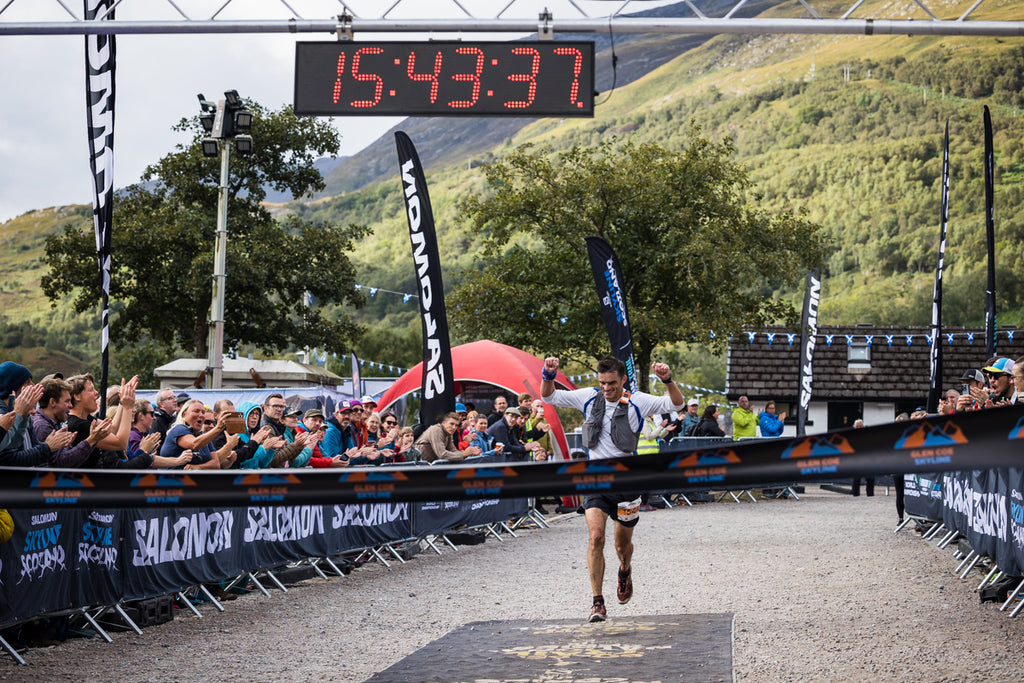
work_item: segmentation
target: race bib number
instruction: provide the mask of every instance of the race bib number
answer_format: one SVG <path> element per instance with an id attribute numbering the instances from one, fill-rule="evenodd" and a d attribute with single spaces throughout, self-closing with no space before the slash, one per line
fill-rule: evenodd
<path id="1" fill-rule="evenodd" d="M 639 496 L 636 500 L 620 502 L 617 506 L 617 519 L 625 522 L 637 519 L 639 515 L 639 510 L 642 500 Z"/>

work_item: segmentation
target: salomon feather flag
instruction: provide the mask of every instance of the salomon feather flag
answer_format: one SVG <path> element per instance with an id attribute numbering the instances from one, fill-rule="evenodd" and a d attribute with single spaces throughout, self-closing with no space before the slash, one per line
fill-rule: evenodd
<path id="1" fill-rule="evenodd" d="M 938 258 L 933 296 L 931 332 L 932 338 L 930 357 L 931 375 L 927 406 L 928 412 L 937 412 L 942 390 L 941 382 L 943 369 L 941 340 L 942 276 L 944 265 L 944 255 L 946 244 L 949 198 L 949 127 L 947 118 L 944 138 L 940 211 L 940 232 Z"/>
<path id="2" fill-rule="evenodd" d="M 102 282 L 101 345 L 101 374 L 99 388 L 102 414 L 105 404 L 109 359 L 109 305 L 113 195 L 113 169 L 115 38 L 113 34 L 89 33 L 85 38 L 87 121 L 90 152 L 90 164 L 93 180 L 93 212 L 97 254 Z M 91 22 L 114 19 L 113 0 L 84 0 L 85 20 Z"/>
<path id="3" fill-rule="evenodd" d="M 455 409 L 455 395 L 452 363 L 442 277 L 433 216 L 423 170 L 414 145 L 406 134 L 400 131 L 395 134 L 400 171 L 418 287 L 423 343 L 422 403 L 420 413 L 420 424 L 432 426 L 442 415 Z"/>
<path id="4" fill-rule="evenodd" d="M 989 109 L 987 104 L 984 108 L 984 176 L 986 231 L 987 263 L 987 277 L 985 323 L 986 356 L 990 358 L 996 355 L 996 303 L 995 296 L 996 284 L 995 280 L 996 270 L 995 258 L 994 211 L 994 153 L 992 123 Z"/>
<path id="5" fill-rule="evenodd" d="M 817 331 L 818 308 L 820 299 L 821 287 L 820 275 L 818 271 L 813 271 L 808 274 L 802 313 L 799 373 L 799 399 L 797 415 L 797 436 L 804 436 L 808 409 L 812 396 L 813 374 L 813 361 Z"/>
<path id="6" fill-rule="evenodd" d="M 626 367 L 628 391 L 635 393 L 638 389 L 638 380 L 626 305 L 624 280 L 618 260 L 609 244 L 600 237 L 592 236 L 586 238 L 589 258 L 613 355 L 624 363 Z"/>

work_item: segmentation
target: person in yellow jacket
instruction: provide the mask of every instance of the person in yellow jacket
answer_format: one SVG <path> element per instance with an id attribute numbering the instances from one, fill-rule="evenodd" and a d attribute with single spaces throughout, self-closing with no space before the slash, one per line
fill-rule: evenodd
<path id="1" fill-rule="evenodd" d="M 0 509 L 0 543 L 4 543 L 10 540 L 14 531 L 14 523 L 12 517 L 6 509 Z"/>
<path id="2" fill-rule="evenodd" d="M 738 402 L 738 406 L 732 410 L 733 434 L 733 439 L 738 440 L 742 438 L 755 437 L 758 421 L 757 415 L 749 409 L 749 400 L 747 396 L 740 396 Z"/>
<path id="3" fill-rule="evenodd" d="M 656 423 L 656 417 L 653 415 L 649 415 L 645 418 L 636 450 L 639 455 L 654 453 L 660 452 L 660 444 L 661 440 L 670 436 L 676 425 L 667 420 L 662 420 L 660 425 Z"/>

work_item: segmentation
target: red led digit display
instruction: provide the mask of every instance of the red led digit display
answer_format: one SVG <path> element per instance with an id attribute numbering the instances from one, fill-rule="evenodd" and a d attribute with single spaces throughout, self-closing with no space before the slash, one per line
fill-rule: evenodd
<path id="1" fill-rule="evenodd" d="M 589 42 L 449 42 L 298 42 L 296 48 L 294 113 L 301 115 L 593 116 L 594 70 L 593 43 Z"/>

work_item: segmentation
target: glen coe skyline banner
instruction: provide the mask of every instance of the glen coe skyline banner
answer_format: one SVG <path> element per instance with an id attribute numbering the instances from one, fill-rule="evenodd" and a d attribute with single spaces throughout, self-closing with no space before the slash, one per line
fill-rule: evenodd
<path id="1" fill-rule="evenodd" d="M 54 470 L 0 468 L 0 498 L 6 508 L 108 508 L 261 506 L 521 498 L 546 495 L 578 495 L 596 492 L 690 491 L 754 487 L 769 484 L 843 479 L 873 475 L 1019 467 L 1024 436 L 1024 408 L 1008 407 L 796 437 L 742 442 L 723 441 L 705 449 L 687 448 L 619 459 L 528 463 L 481 462 L 461 466 L 453 465 L 353 468 L 340 471 L 304 469 L 190 472 L 161 470 Z"/>

